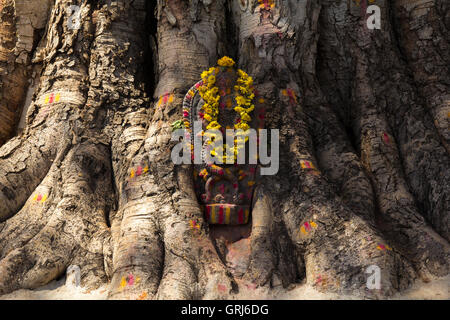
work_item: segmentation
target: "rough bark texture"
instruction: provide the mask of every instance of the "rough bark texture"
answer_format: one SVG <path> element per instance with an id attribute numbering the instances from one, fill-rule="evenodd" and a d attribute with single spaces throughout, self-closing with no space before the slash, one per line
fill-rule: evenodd
<path id="1" fill-rule="evenodd" d="M 291 286 L 305 281 L 320 290 L 354 294 L 363 297 L 385 297 L 408 287 L 415 279 L 426 280 L 449 273 L 449 183 L 450 179 L 449 142 L 449 5 L 443 0 L 392 1 L 380 0 L 198 0 L 24 1 L 0 0 L 0 146 L 0 175 L 0 295 L 21 288 L 35 288 L 62 276 L 70 265 L 80 266 L 82 285 L 92 289 L 108 282 L 110 299 L 230 299 L 243 288 Z M 182 104 L 187 92 L 218 59 L 227 54 L 253 78 L 259 108 L 264 111 L 266 129 L 280 129 L 280 170 L 275 176 L 260 176 L 256 181 L 249 224 L 235 226 L 208 225 L 196 194 L 192 166 L 172 164 L 172 123 L 183 117 Z M 381 30 L 368 30 L 366 10 L 368 4 L 381 7 Z M 373 264 L 381 268 L 381 290 L 366 288 L 366 269 Z M 80 29 L 69 28 L 70 5 L 80 6 Z M 17 130 L 21 112 L 25 115 L 24 131 Z"/>

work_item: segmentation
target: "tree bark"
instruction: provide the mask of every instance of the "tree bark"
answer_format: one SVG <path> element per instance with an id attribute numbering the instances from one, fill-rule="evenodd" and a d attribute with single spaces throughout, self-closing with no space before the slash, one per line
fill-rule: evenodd
<path id="1" fill-rule="evenodd" d="M 0 0 L 0 96 L 0 146 L 0 177 L 0 295 L 22 288 L 36 288 L 62 276 L 70 265 L 80 266 L 82 285 L 90 289 L 109 284 L 109 299 L 231 299 L 242 289 L 289 287 L 305 282 L 319 290 L 382 299 L 406 288 L 417 279 L 426 280 L 449 273 L 449 180 L 448 118 L 449 106 L 448 7 L 445 1 L 314 0 L 191 0 L 33 1 L 41 8 L 31 17 L 32 6 L 22 1 Z M 196 196 L 198 174 L 193 165 L 175 165 L 171 159 L 173 123 L 183 118 L 183 100 L 203 101 L 195 85 L 201 80 L 201 72 L 217 65 L 217 59 L 230 55 L 239 67 L 253 78 L 255 93 L 255 118 L 264 119 L 265 128 L 280 130 L 280 170 L 275 176 L 256 175 L 249 222 L 237 226 L 209 224 L 202 199 Z M 366 6 L 380 6 L 382 29 L 368 30 Z M 367 288 L 367 269 L 374 265 L 381 269 L 381 289 Z M 80 6 L 80 28 L 71 28 L 75 13 L 68 9 L 72 5 Z M 13 137 L 22 111 L 26 116 L 25 129 Z M 25 96 L 34 90 L 31 101 Z"/>

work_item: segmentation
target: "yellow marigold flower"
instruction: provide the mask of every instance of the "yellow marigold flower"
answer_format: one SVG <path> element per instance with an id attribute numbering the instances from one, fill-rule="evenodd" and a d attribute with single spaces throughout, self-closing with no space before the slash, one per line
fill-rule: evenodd
<path id="1" fill-rule="evenodd" d="M 245 105 L 247 101 L 247 99 L 246 99 L 242 96 L 237 96 L 236 99 L 237 104 L 240 105 Z"/>
<path id="2" fill-rule="evenodd" d="M 247 113 L 243 112 L 240 114 L 242 120 L 247 121 L 251 121 L 251 118 Z"/>
<path id="3" fill-rule="evenodd" d="M 245 110 L 245 109 L 239 106 L 237 107 L 235 107 L 234 110 L 238 113 L 244 112 Z"/>
<path id="4" fill-rule="evenodd" d="M 247 90 L 244 86 L 243 88 L 241 85 L 240 90 L 241 93 L 246 95 L 249 94 L 249 90 Z"/>
<path id="5" fill-rule="evenodd" d="M 199 174 L 201 177 L 202 175 L 205 180 L 206 180 L 206 179 L 208 175 L 208 173 L 206 169 L 203 169 Z"/>
<path id="6" fill-rule="evenodd" d="M 212 130 L 211 129 L 215 130 L 219 130 L 221 127 L 221 125 L 216 121 L 212 121 L 212 123 L 211 121 L 207 127 L 208 130 Z"/>
<path id="7" fill-rule="evenodd" d="M 215 84 L 215 78 L 214 76 L 210 76 L 208 79 L 208 88 L 212 88 Z"/>
<path id="8" fill-rule="evenodd" d="M 240 69 L 238 69 L 238 75 L 242 78 L 247 78 L 248 76 L 248 74 L 247 73 Z"/>
<path id="9" fill-rule="evenodd" d="M 226 56 L 225 56 L 218 60 L 218 65 L 224 67 L 231 67 L 235 64 L 234 60 Z"/>
<path id="10" fill-rule="evenodd" d="M 242 122 L 240 123 L 235 125 L 236 130 L 237 129 L 240 129 L 246 131 L 250 128 L 248 124 L 246 123 L 242 123 Z"/>

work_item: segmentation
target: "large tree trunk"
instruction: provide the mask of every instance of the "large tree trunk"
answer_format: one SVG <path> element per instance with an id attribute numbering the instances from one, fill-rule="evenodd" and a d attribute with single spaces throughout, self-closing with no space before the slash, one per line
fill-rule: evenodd
<path id="1" fill-rule="evenodd" d="M 110 299 L 209 299 L 231 298 L 242 289 L 289 287 L 305 281 L 320 290 L 354 294 L 363 297 L 386 297 L 409 286 L 414 280 L 449 274 L 450 207 L 449 116 L 449 15 L 446 1 L 432 0 L 403 1 L 367 0 L 198 0 L 24 1 L 0 0 L 0 145 L 9 139 L 0 149 L 0 295 L 22 288 L 35 288 L 62 276 L 70 265 L 80 266 L 82 285 L 90 289 L 108 283 Z M 183 117 L 183 104 L 199 95 L 195 86 L 202 72 L 217 65 L 218 58 L 229 56 L 254 79 L 255 103 L 268 129 L 280 129 L 280 169 L 277 175 L 256 177 L 248 223 L 236 226 L 209 224 L 191 165 L 175 165 L 171 159 L 173 123 Z M 381 29 L 368 30 L 366 9 L 369 4 L 381 7 Z M 373 265 L 381 269 L 381 289 L 371 289 L 366 286 L 368 268 Z M 73 26 L 71 4 L 80 7 L 80 28 Z M 23 131 L 17 129 L 21 111 L 26 117 Z"/>

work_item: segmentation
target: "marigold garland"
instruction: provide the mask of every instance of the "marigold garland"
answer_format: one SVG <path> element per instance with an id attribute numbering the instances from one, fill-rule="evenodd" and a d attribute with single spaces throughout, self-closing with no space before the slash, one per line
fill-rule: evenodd
<path id="1" fill-rule="evenodd" d="M 240 116 L 239 122 L 234 125 L 237 130 L 238 137 L 235 141 L 236 147 L 230 148 L 224 143 L 223 148 L 217 147 L 211 151 L 211 155 L 215 156 L 219 153 L 223 152 L 223 149 L 227 150 L 231 150 L 234 155 L 234 160 L 236 160 L 239 152 L 243 147 L 248 138 L 248 131 L 250 128 L 249 123 L 252 119 L 249 114 L 253 111 L 255 107 L 252 103 L 254 98 L 253 87 L 253 79 L 246 73 L 242 70 L 238 69 L 238 77 L 237 82 L 234 88 L 237 93 L 236 99 L 236 106 L 234 109 Z M 199 93 L 205 103 L 202 107 L 204 111 L 203 117 L 208 122 L 206 130 L 220 130 L 221 126 L 218 122 L 220 96 L 218 87 L 216 85 L 216 77 L 221 70 L 217 67 L 211 67 L 208 71 L 204 71 L 201 75 L 203 85 L 199 87 Z M 225 56 L 217 61 L 220 67 L 232 67 L 236 63 L 230 58 Z M 208 144 L 215 142 L 219 142 L 221 137 L 213 133 L 203 134 L 210 138 Z M 227 155 L 223 155 L 223 163 L 231 162 Z"/>
<path id="2" fill-rule="evenodd" d="M 235 65 L 235 63 L 233 59 L 226 56 L 225 56 L 218 60 L 218 65 L 224 67 L 231 67 Z"/>

